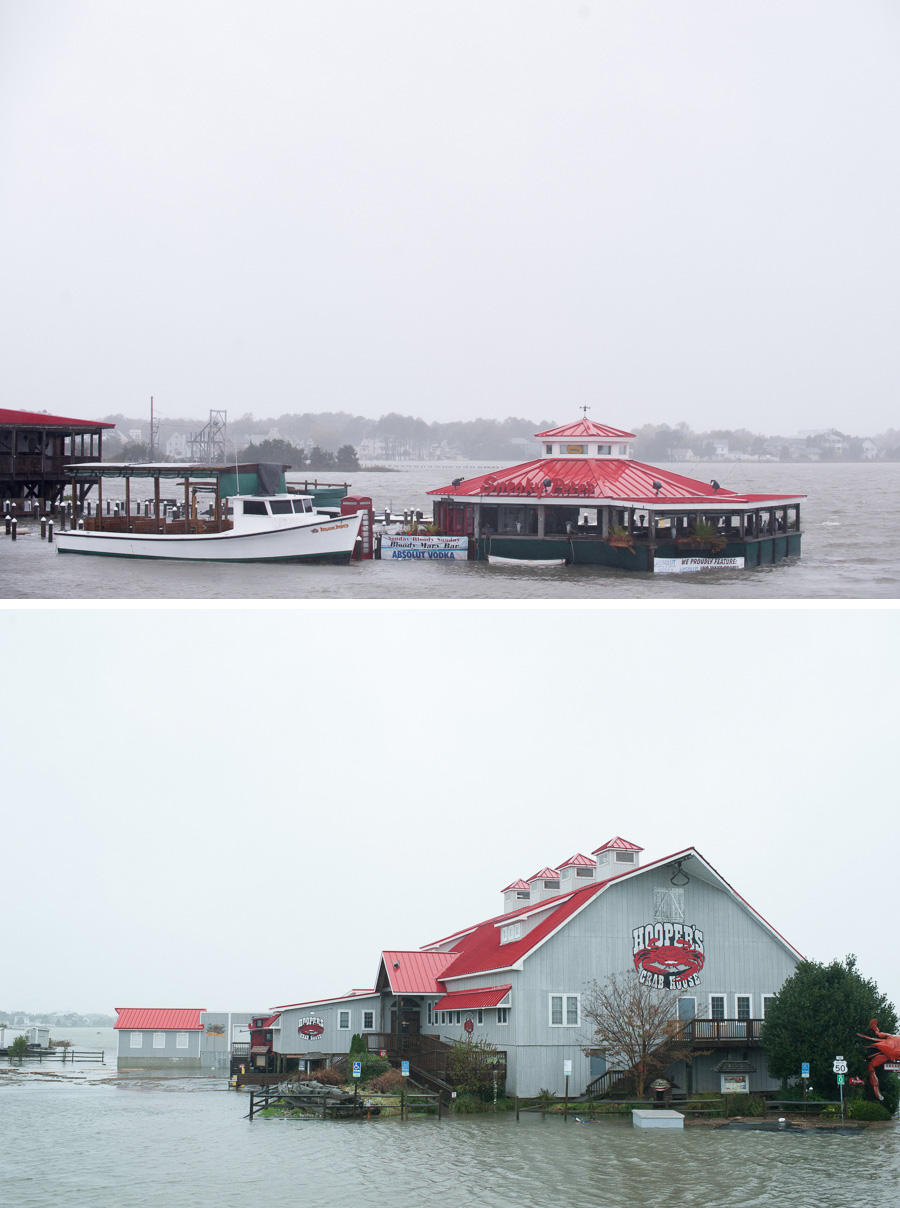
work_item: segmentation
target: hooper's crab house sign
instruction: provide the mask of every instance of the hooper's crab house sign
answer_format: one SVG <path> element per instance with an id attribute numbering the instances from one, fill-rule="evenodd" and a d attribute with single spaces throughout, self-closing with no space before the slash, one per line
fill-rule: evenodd
<path id="1" fill-rule="evenodd" d="M 635 928 L 632 932 L 634 964 L 641 983 L 656 989 L 672 989 L 679 990 L 700 985 L 700 974 L 705 960 L 703 932 L 694 926 L 671 922 L 656 922 Z"/>

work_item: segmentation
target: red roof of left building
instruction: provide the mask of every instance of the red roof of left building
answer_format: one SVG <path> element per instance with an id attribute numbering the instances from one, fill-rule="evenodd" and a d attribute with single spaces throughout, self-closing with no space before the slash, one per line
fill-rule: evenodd
<path id="1" fill-rule="evenodd" d="M 0 408 L 0 425 L 45 427 L 50 426 L 69 427 L 102 428 L 106 429 L 114 428 L 115 424 L 110 422 L 80 419 L 50 415 L 45 413 L 6 409 Z"/>
<path id="2" fill-rule="evenodd" d="M 201 1015 L 206 1008 L 191 1009 L 177 1008 L 116 1008 L 117 1018 L 114 1029 L 151 1030 L 176 1030 L 181 1031 L 202 1030 Z"/>

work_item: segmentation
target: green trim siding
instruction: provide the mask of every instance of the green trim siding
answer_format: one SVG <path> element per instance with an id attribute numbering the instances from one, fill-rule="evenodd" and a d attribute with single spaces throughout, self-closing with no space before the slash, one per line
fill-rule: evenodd
<path id="1" fill-rule="evenodd" d="M 649 572 L 649 560 L 647 547 L 636 543 L 634 554 L 626 549 L 611 546 L 601 539 L 554 537 L 517 537 L 492 534 L 477 541 L 476 560 L 484 561 L 489 553 L 501 557 L 525 559 L 543 559 L 564 558 L 567 564 L 601 566 L 628 571 Z M 797 533 L 747 541 L 729 542 L 721 557 L 745 557 L 745 569 L 782 562 L 786 557 L 800 557 L 802 534 Z M 659 545 L 655 553 L 655 559 L 674 558 L 703 552 L 680 549 L 672 545 Z"/>

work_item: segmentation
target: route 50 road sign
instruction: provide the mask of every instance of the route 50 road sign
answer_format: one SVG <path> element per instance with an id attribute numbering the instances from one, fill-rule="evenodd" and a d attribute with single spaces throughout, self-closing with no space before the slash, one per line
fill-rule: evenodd
<path id="1" fill-rule="evenodd" d="M 833 1066 L 833 1073 L 837 1074 L 844 1075 L 848 1072 L 848 1066 L 843 1056 L 837 1056 L 834 1061 Z"/>

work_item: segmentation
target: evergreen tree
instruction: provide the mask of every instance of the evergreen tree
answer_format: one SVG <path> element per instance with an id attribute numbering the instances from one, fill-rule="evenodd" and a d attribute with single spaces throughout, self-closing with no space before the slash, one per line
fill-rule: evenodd
<path id="1" fill-rule="evenodd" d="M 872 1053 L 864 1034 L 870 1034 L 870 1022 L 876 1018 L 881 1031 L 893 1033 L 897 1030 L 897 1012 L 872 979 L 864 979 L 857 969 L 855 956 L 849 954 L 843 962 L 835 960 L 829 965 L 808 961 L 801 962 L 768 1006 L 761 1039 L 770 1073 L 786 1082 L 790 1077 L 799 1079 L 802 1062 L 810 1063 L 810 1079 L 818 1098 L 838 1099 L 839 1092 L 832 1066 L 837 1055 L 844 1056 L 850 1074 L 865 1079 L 867 1097 L 874 1097 L 868 1082 L 867 1062 Z M 900 1081 L 895 1074 L 878 1072 L 885 1106 L 894 1113 L 900 1100 Z"/>

